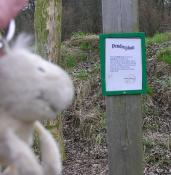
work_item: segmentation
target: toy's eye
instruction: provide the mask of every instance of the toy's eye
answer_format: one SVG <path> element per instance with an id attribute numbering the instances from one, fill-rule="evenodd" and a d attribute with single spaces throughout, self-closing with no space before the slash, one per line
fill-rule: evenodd
<path id="1" fill-rule="evenodd" d="M 45 69 L 41 67 L 36 68 L 41 72 L 45 72 Z"/>

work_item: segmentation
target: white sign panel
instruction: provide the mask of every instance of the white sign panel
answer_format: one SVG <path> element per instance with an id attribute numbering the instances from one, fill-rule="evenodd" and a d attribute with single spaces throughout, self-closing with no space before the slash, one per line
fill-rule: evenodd
<path id="1" fill-rule="evenodd" d="M 106 38 L 105 41 L 105 75 L 106 87 L 106 91 L 121 91 L 138 90 L 142 90 L 142 61 L 141 40 L 140 38 Z"/>

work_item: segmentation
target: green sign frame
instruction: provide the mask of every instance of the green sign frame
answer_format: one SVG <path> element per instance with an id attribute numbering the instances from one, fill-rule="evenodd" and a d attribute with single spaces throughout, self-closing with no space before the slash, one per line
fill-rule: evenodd
<path id="1" fill-rule="evenodd" d="M 99 46 L 100 50 L 100 54 L 101 72 L 101 76 L 102 90 L 102 94 L 105 96 L 121 95 L 134 94 L 142 94 L 146 93 L 147 89 L 147 85 L 146 66 L 146 55 L 145 38 L 145 34 L 141 32 L 136 32 L 138 33 L 122 33 L 104 34 L 100 34 Z M 140 75 L 142 79 L 141 80 L 142 84 L 140 89 L 132 90 L 133 89 L 125 90 L 107 90 L 106 85 L 106 46 L 107 39 L 140 39 L 141 47 L 141 71 L 142 71 Z M 117 83 L 119 83 L 118 81 Z"/>

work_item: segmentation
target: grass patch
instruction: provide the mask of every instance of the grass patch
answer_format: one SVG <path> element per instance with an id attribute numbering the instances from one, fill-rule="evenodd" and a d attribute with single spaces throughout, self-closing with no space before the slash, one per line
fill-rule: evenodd
<path id="1" fill-rule="evenodd" d="M 91 113 L 90 114 L 85 117 L 87 117 L 81 124 L 80 128 L 81 133 L 86 140 L 87 140 L 93 144 L 99 145 L 103 143 L 105 141 L 106 125 L 106 113 L 97 107 L 97 108 L 92 109 Z"/>
<path id="2" fill-rule="evenodd" d="M 144 151 L 148 149 L 149 149 L 153 148 L 154 144 L 154 142 L 150 139 L 148 138 L 144 138 L 143 141 Z"/>
<path id="3" fill-rule="evenodd" d="M 147 94 L 151 96 L 153 95 L 153 88 L 151 86 L 147 85 Z"/>
<path id="4" fill-rule="evenodd" d="M 156 34 L 152 37 L 147 37 L 146 39 L 146 43 L 147 45 L 156 44 L 160 44 L 167 41 L 171 40 L 171 33 L 170 32 L 168 33 L 158 33 Z"/>
<path id="5" fill-rule="evenodd" d="M 159 60 L 160 61 L 162 61 L 168 64 L 171 64 L 171 47 L 166 47 L 168 48 L 163 49 L 158 52 L 157 57 Z"/>
<path id="6" fill-rule="evenodd" d="M 159 127 L 158 123 L 146 123 L 146 125 L 144 125 L 144 128 L 145 130 L 158 131 Z"/>
<path id="7" fill-rule="evenodd" d="M 72 38 L 78 39 L 76 38 L 82 38 L 86 36 L 87 34 L 83 32 L 79 31 L 80 32 L 75 32 L 72 34 Z"/>
<path id="8" fill-rule="evenodd" d="M 87 42 L 84 42 L 80 44 L 80 49 L 84 51 L 86 51 L 92 49 L 91 43 Z"/>
<path id="9" fill-rule="evenodd" d="M 82 70 L 76 74 L 76 78 L 80 80 L 87 80 L 89 76 L 89 74 L 86 70 Z"/>
<path id="10" fill-rule="evenodd" d="M 65 68 L 74 68 L 77 64 L 77 60 L 75 56 L 71 55 L 66 55 L 66 58 L 64 58 L 63 63 L 62 63 Z"/>

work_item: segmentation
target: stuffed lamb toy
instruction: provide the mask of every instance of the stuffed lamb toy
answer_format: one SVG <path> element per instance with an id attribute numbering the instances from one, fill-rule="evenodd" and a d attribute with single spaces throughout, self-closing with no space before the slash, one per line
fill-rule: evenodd
<path id="1" fill-rule="evenodd" d="M 51 135 L 39 121 L 46 119 L 55 119 L 57 113 L 68 107 L 72 101 L 74 93 L 72 80 L 68 74 L 60 67 L 43 59 L 38 55 L 31 52 L 28 48 L 28 36 L 24 35 L 20 35 L 13 46 L 5 49 L 5 54 L 0 57 L 0 160 L 0 164 L 8 167 L 2 172 L 2 175 L 59 175 L 62 171 L 62 167 L 59 149 L 57 144 Z M 39 161 L 32 151 L 31 147 L 33 139 L 33 133 L 34 129 L 38 131 L 40 139 L 41 151 L 41 161 Z"/>

